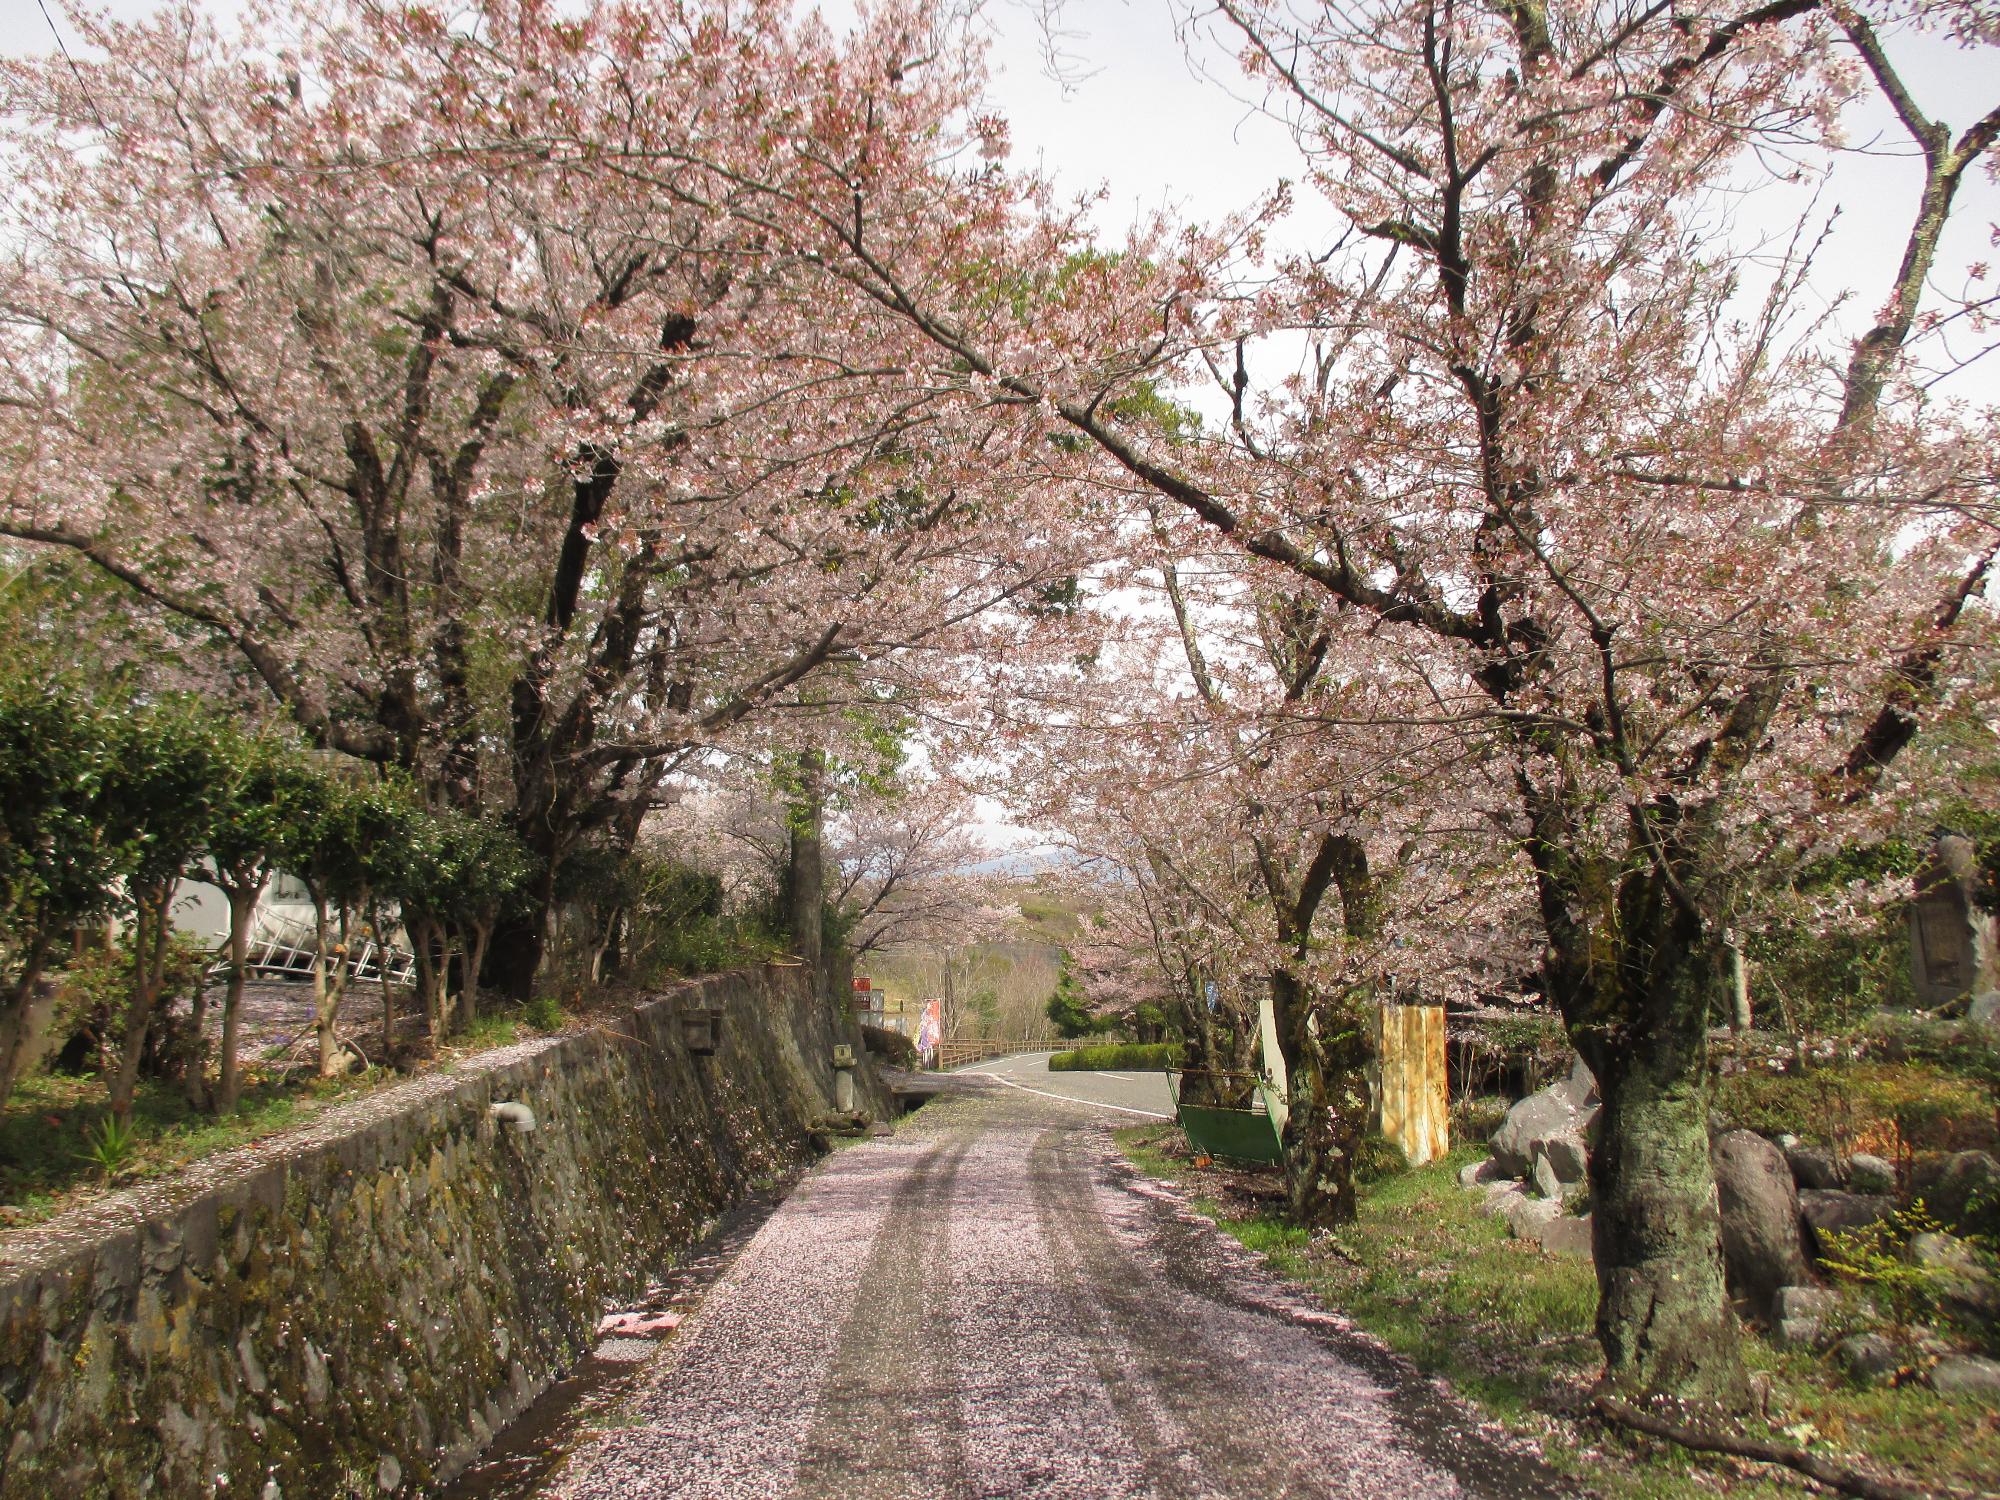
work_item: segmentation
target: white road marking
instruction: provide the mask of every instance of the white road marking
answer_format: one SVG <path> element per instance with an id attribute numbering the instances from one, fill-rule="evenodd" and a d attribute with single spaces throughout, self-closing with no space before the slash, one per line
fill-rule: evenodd
<path id="1" fill-rule="evenodd" d="M 1064 1095 L 1030 1087 L 1016 1082 L 998 1073 L 981 1070 L 971 1070 L 978 1076 L 987 1076 L 1008 1087 L 1054 1099 L 1162 1120 L 1173 1119 L 1172 1115 Z"/>

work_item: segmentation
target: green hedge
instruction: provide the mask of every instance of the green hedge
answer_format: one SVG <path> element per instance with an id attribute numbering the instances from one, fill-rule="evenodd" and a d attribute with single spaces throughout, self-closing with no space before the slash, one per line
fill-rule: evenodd
<path id="1" fill-rule="evenodd" d="M 1085 1047 L 1051 1055 L 1048 1065 L 1051 1071 L 1156 1070 L 1179 1065 L 1181 1050 L 1178 1043 L 1128 1044 Z"/>

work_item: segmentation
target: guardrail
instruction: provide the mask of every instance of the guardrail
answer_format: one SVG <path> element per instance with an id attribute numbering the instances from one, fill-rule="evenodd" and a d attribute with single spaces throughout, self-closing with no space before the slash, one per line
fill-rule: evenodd
<path id="1" fill-rule="evenodd" d="M 1050 1051 L 1084 1045 L 1102 1044 L 1109 1041 L 1109 1037 L 1069 1039 L 1045 1037 L 1013 1039 L 979 1038 L 944 1038 L 940 1040 L 937 1067 L 945 1070 L 1025 1052 Z"/>

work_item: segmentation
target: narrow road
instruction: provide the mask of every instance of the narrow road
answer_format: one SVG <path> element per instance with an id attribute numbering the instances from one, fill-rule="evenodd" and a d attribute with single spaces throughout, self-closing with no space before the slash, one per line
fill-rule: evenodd
<path id="1" fill-rule="evenodd" d="M 1547 1471 L 1507 1451 L 1333 1320 L 1263 1272 L 1248 1254 L 1121 1164 L 1105 1128 L 1137 1117 L 1026 1091 L 1032 1068 L 1015 1068 L 937 1101 L 904 1123 L 894 1139 L 849 1148 L 816 1171 L 762 1228 L 662 1352 L 621 1421 L 572 1454 L 543 1493 L 568 1500 L 661 1496 L 926 1500 L 930 1497 L 1374 1497 L 1543 1496 L 1563 1493 Z"/>
<path id="2" fill-rule="evenodd" d="M 1051 1072 L 1048 1067 L 1049 1052 L 1014 1055 L 960 1069 L 957 1076 L 994 1078 L 1004 1086 L 1042 1096 L 1101 1106 L 1113 1114 L 1126 1114 L 1125 1124 L 1143 1124 L 1147 1118 L 1172 1119 L 1174 1107 L 1170 1089 L 1163 1071 Z"/>

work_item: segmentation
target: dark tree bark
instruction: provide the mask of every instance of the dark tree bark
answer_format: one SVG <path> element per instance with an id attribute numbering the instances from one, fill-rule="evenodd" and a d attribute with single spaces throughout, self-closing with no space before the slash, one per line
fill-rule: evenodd
<path id="1" fill-rule="evenodd" d="M 817 749 L 798 754 L 798 792 L 790 810 L 790 848 L 786 871 L 785 908 L 789 933 L 796 953 L 812 971 L 823 990 L 825 959 L 823 935 L 826 884 L 824 862 L 825 758 Z"/>

